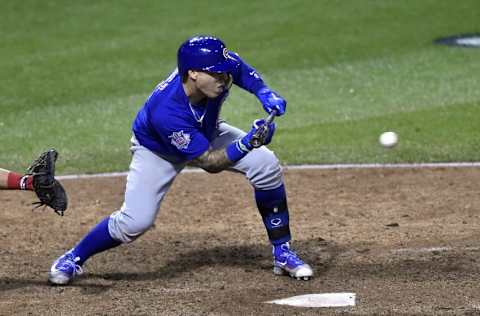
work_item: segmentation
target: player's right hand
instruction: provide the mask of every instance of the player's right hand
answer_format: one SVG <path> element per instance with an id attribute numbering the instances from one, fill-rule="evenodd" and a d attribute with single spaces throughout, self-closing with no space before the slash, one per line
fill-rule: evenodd
<path id="1" fill-rule="evenodd" d="M 257 91 L 256 95 L 262 104 L 265 111 L 269 114 L 274 110 L 276 110 L 276 116 L 280 116 L 284 114 L 286 110 L 286 106 L 287 104 L 286 100 L 277 93 L 269 89 L 268 87 L 264 87 Z"/>

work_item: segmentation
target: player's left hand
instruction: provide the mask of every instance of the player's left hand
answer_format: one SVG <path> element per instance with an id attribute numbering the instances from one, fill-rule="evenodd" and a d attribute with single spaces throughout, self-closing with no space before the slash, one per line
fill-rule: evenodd
<path id="1" fill-rule="evenodd" d="M 265 111 L 269 114 L 271 113 L 273 109 L 277 110 L 276 116 L 280 116 L 284 114 L 286 110 L 287 101 L 283 98 L 277 93 L 271 90 L 267 86 L 259 90 L 256 94 L 257 98 L 259 99 L 262 104 Z"/>
<path id="2" fill-rule="evenodd" d="M 271 141 L 276 129 L 276 126 L 274 122 L 272 122 L 265 126 L 265 132 L 263 136 L 262 134 L 261 140 L 263 145 L 268 145 Z M 257 130 L 263 127 L 266 123 L 265 119 L 258 119 L 253 122 L 253 128 Z"/>
<path id="3" fill-rule="evenodd" d="M 252 123 L 252 128 L 248 134 L 243 137 L 240 141 L 249 152 L 254 148 L 252 141 L 252 139 L 259 129 L 263 129 L 263 132 L 260 138 L 261 145 L 267 145 L 271 142 L 273 135 L 275 132 L 276 126 L 274 122 L 271 123 L 265 126 L 266 122 L 265 119 L 257 119 Z"/>

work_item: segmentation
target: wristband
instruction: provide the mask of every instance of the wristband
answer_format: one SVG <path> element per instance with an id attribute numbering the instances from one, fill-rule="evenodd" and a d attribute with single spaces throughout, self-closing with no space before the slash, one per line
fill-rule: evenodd
<path id="1" fill-rule="evenodd" d="M 226 154 L 228 159 L 233 162 L 237 162 L 238 161 L 248 154 L 251 151 L 240 141 L 242 140 L 237 140 L 230 144 L 226 147 Z"/>

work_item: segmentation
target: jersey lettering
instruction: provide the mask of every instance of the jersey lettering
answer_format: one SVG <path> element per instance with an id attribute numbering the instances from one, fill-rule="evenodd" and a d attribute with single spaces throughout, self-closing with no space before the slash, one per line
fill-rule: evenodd
<path id="1" fill-rule="evenodd" d="M 156 87 L 159 91 L 163 91 L 173 80 L 177 74 L 178 73 L 178 69 L 175 69 L 169 76 L 168 78 L 163 81 L 159 83 Z"/>

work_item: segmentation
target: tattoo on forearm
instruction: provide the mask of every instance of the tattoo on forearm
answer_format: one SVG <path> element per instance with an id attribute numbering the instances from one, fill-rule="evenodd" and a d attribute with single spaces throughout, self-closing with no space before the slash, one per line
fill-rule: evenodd
<path id="1" fill-rule="evenodd" d="M 191 161 L 189 164 L 203 169 L 208 172 L 212 173 L 216 173 L 226 169 L 230 167 L 235 163 L 229 160 L 224 149 L 213 150 L 209 150 L 196 159 Z"/>

